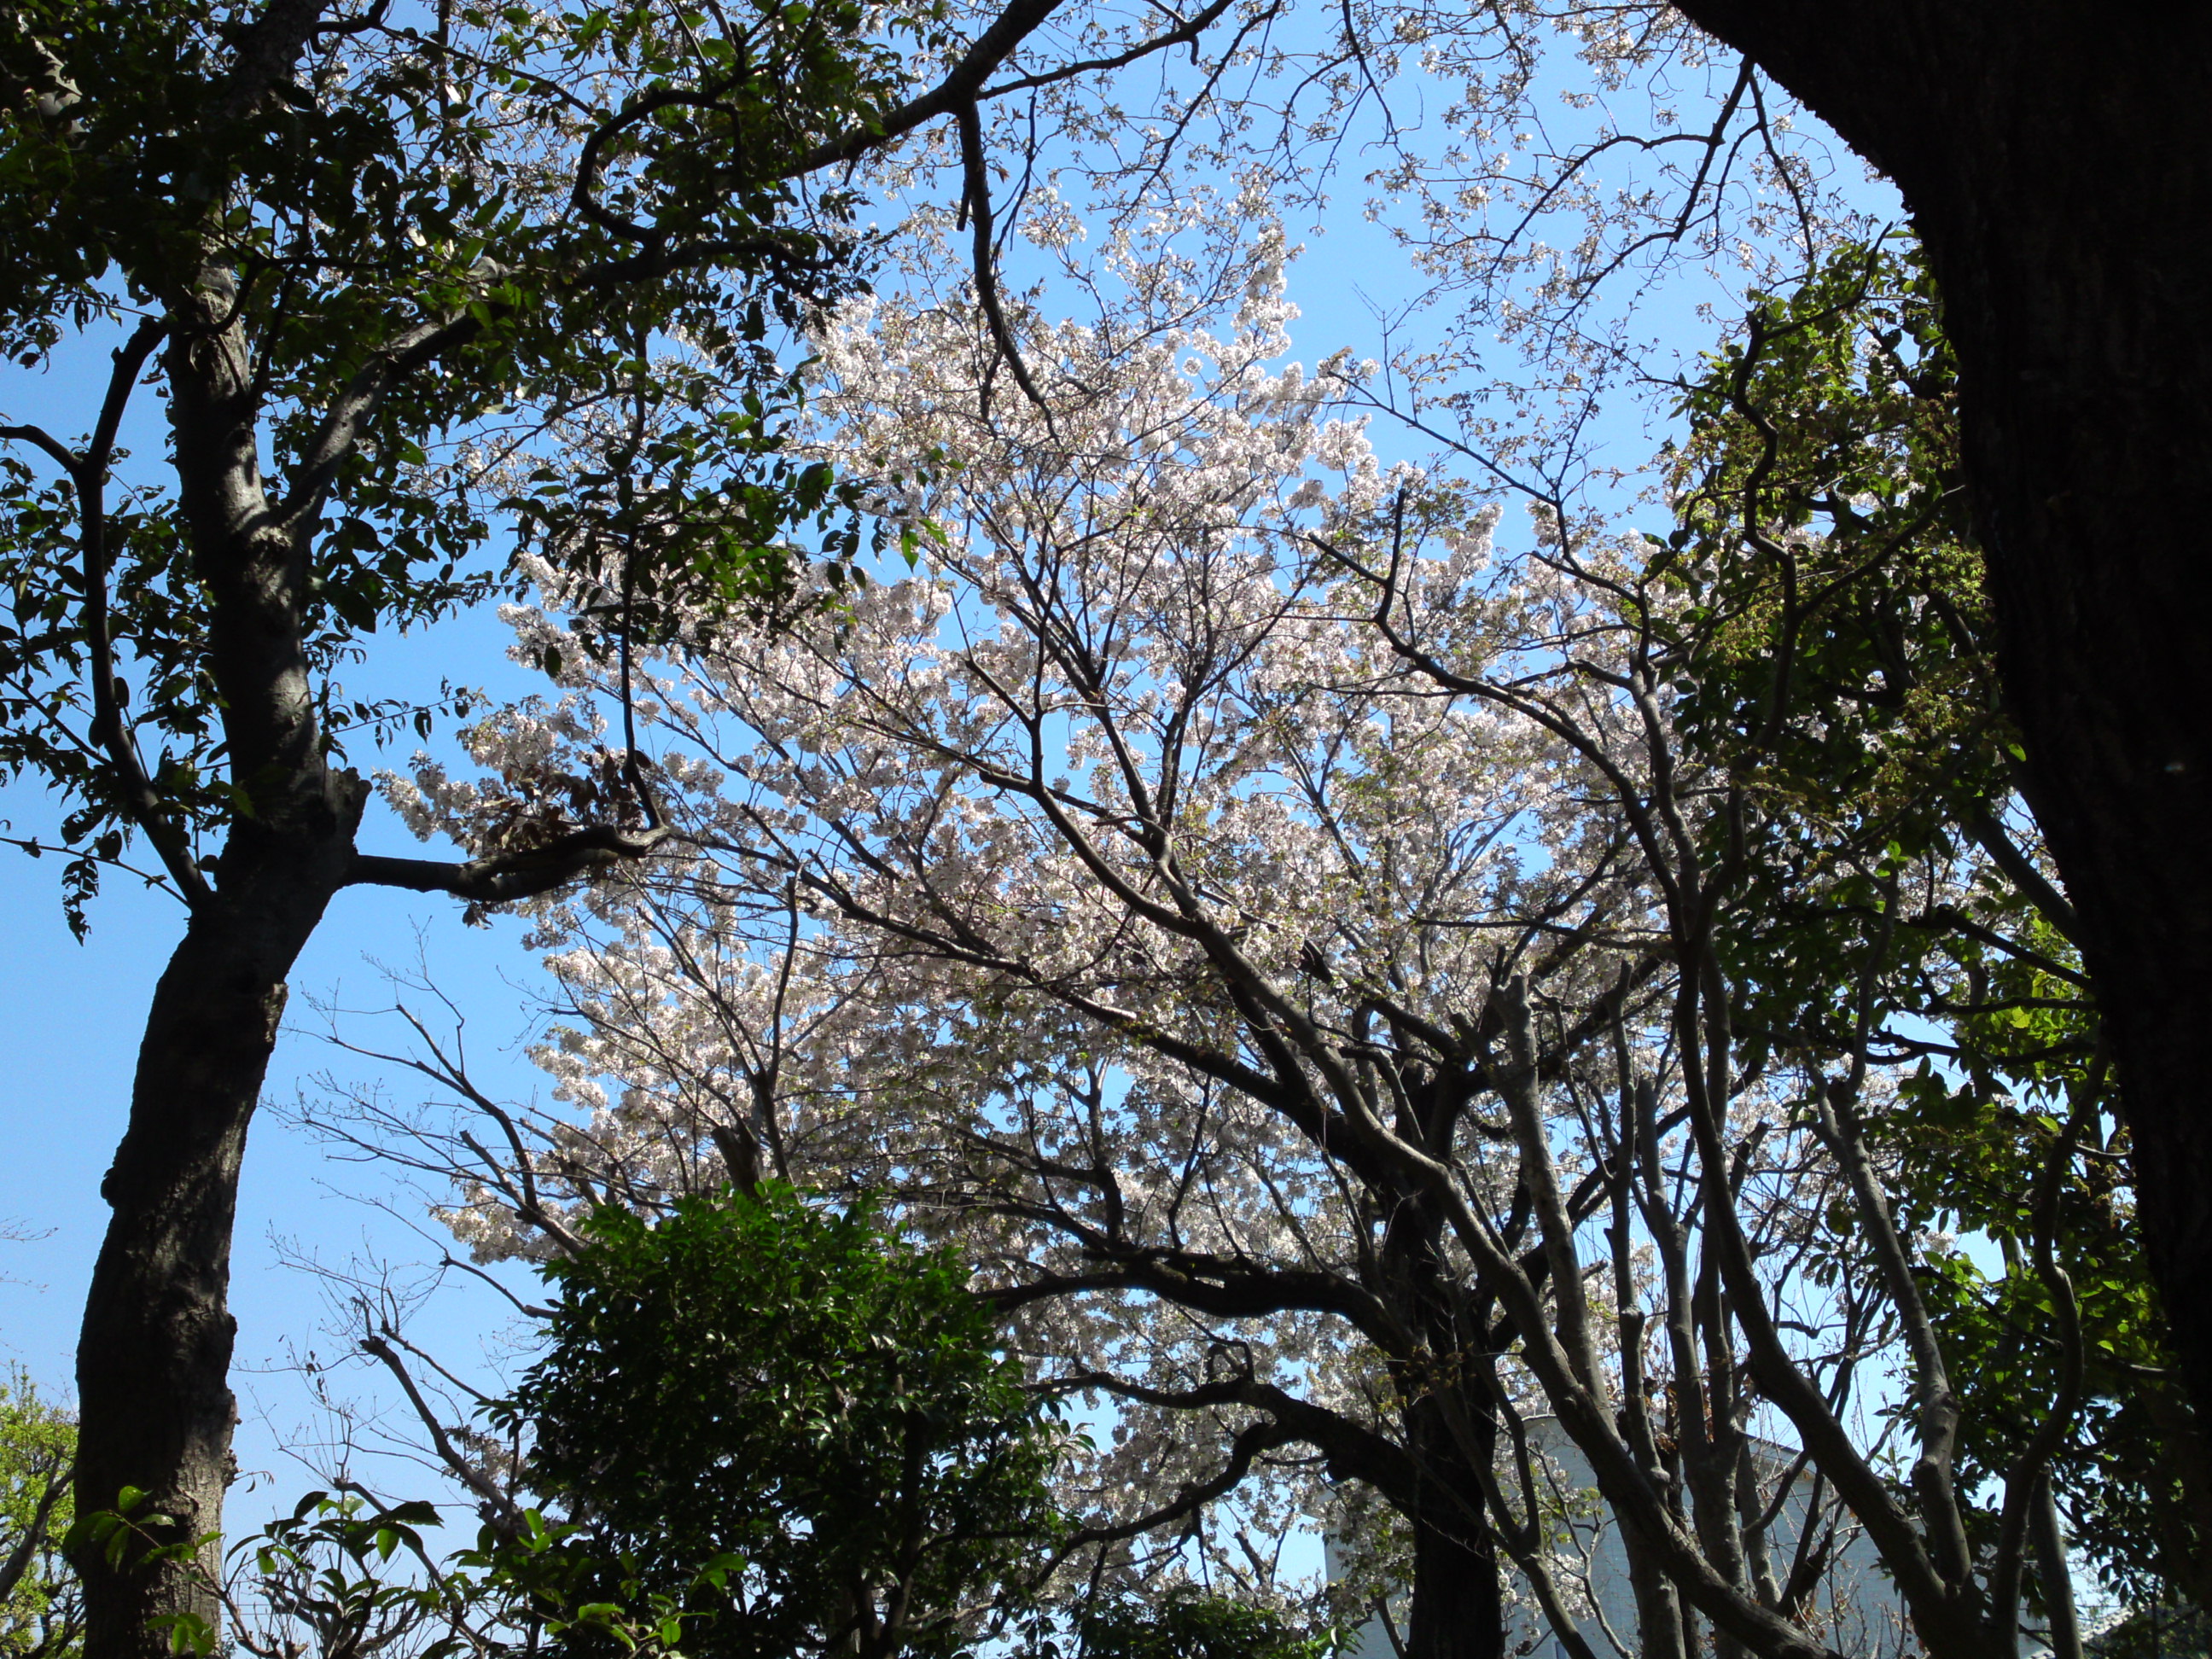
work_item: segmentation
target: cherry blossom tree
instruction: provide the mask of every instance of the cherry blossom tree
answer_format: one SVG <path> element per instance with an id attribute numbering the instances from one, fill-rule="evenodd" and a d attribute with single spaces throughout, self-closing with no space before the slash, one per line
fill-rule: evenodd
<path id="1" fill-rule="evenodd" d="M 571 1024 L 545 1054 L 566 1109 L 529 1122 L 483 1098 L 498 1140 L 422 1135 L 416 1161 L 466 1182 L 448 1220 L 486 1255 L 559 1249 L 575 1205 L 607 1200 L 647 1207 L 750 1170 L 890 1191 L 916 1225 L 957 1231 L 1046 1383 L 1112 1401 L 1117 1440 L 1070 1479 L 1091 1500 L 1102 1569 L 1126 1540 L 1184 1525 L 1223 1570 L 1265 1561 L 1237 1525 L 1305 1507 L 1409 1589 L 1408 1650 L 1487 1654 L 1504 1639 L 1502 1555 L 1571 1652 L 1590 1651 L 1558 1492 L 1528 1419 L 1550 1413 L 1590 1466 L 1632 1563 L 1640 1651 L 1688 1652 L 1704 1626 L 1728 1651 L 1825 1653 L 1820 1589 L 1842 1540 L 1871 1540 L 1931 1652 L 2010 1652 L 2044 1469 L 2080 1401 L 2078 1369 L 1984 1500 L 1960 1485 L 1958 1395 L 1920 1279 L 1951 1257 L 1898 1203 L 1900 1075 L 1884 948 L 1837 963 L 1816 1010 L 1767 999 L 1758 1029 L 1741 1024 L 1759 973 L 1740 954 L 1750 826 L 1777 806 L 1675 727 L 1678 679 L 1717 638 L 1681 568 L 1540 501 L 1522 551 L 1500 552 L 1498 511 L 1441 473 L 1383 467 L 1341 404 L 1363 366 L 1288 367 L 1278 243 L 1251 240 L 1234 326 L 1204 335 L 1160 246 L 1121 243 L 1121 304 L 1089 326 L 1024 321 L 1019 349 L 1045 400 L 1007 394 L 989 324 L 960 304 L 855 307 L 819 340 L 823 448 L 900 483 L 878 507 L 921 535 L 928 567 L 759 631 L 702 624 L 623 682 L 590 641 L 611 589 L 539 567 L 548 610 L 517 614 L 524 653 L 569 665 L 567 698 L 508 711 L 475 732 L 481 779 L 422 767 L 392 793 L 419 829 L 475 844 L 549 817 L 584 780 L 629 775 L 675 831 L 651 872 L 534 911 L 570 997 Z M 1988 853 L 1947 846 L 1904 858 L 1855 846 L 1800 879 L 1801 895 L 1871 881 L 1895 915 L 1942 913 L 1992 878 Z M 2104 1121 L 2093 1091 L 2047 1146 L 2032 1263 L 2061 1350 L 2081 1345 L 2051 1220 L 2075 1150 Z M 611 747 L 598 690 L 652 740 Z M 1807 1519 L 1779 1523 L 1809 1481 Z"/>

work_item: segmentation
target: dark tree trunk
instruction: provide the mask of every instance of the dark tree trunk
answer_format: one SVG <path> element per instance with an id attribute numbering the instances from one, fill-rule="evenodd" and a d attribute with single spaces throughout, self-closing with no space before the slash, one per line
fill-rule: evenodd
<path id="1" fill-rule="evenodd" d="M 80 1512 L 114 1508 L 126 1486 L 144 1493 L 139 1512 L 172 1517 L 155 1532 L 162 1543 L 218 1533 L 235 1413 L 226 1379 L 235 1326 L 227 1305 L 231 1235 L 244 1143 L 282 1017 L 287 975 L 333 893 L 349 878 L 365 790 L 354 775 L 331 772 L 323 757 L 304 634 L 307 527 L 285 522 L 264 489 L 259 465 L 259 391 L 230 272 L 218 262 L 197 271 L 188 289 L 167 295 L 169 413 L 182 514 L 209 606 L 205 667 L 218 693 L 230 780 L 252 803 L 233 818 L 212 884 L 193 881 L 186 933 L 158 982 L 135 1074 L 129 1126 L 101 1190 L 113 1212 L 90 1285 L 78 1352 Z M 219 1606 L 206 1579 L 220 1563 L 217 1540 L 198 1559 L 146 1561 L 136 1544 L 112 1566 L 100 1550 L 78 1553 L 88 1608 L 87 1659 L 162 1659 L 173 1635 L 155 1621 L 188 1614 L 218 1627 Z"/>
<path id="2" fill-rule="evenodd" d="M 1641 1547 L 1632 1534 L 1623 1538 L 1636 1613 L 1640 1659 L 1686 1659 L 1700 1650 L 1689 1634 L 1688 1611 L 1673 1582 L 1654 1559 L 1651 1552 Z"/>
<path id="3" fill-rule="evenodd" d="M 1402 1364 L 1396 1379 L 1402 1395 L 1406 1480 L 1389 1493 L 1392 1504 L 1412 1524 L 1414 1548 L 1404 1641 L 1406 1659 L 1501 1659 L 1505 1650 L 1504 1608 L 1494 1533 L 1476 1471 L 1493 1464 L 1499 1423 L 1478 1356 L 1491 1346 L 1491 1306 L 1486 1298 L 1462 1298 L 1443 1255 L 1443 1225 L 1433 1206 L 1411 1195 L 1394 1194 L 1379 1260 L 1382 1271 L 1378 1290 L 1398 1305 L 1408 1327 L 1423 1332 L 1429 1363 Z M 1441 1109 L 1431 1109 L 1431 1122 L 1445 1121 Z"/>
<path id="4" fill-rule="evenodd" d="M 243 1149 L 285 1002 L 284 978 L 348 867 L 364 791 L 349 775 L 325 774 L 332 805 L 282 831 L 250 823 L 233 832 L 215 897 L 199 907 L 157 986 L 137 1067 L 129 1127 L 101 1189 L 113 1212 L 89 1291 L 76 1366 L 81 1407 L 76 1500 L 80 1513 L 114 1506 L 126 1485 L 146 1493 L 139 1510 L 175 1517 L 162 1538 L 194 1537 L 219 1529 L 235 1413 L 227 1379 L 235 1326 L 227 1305 L 231 1235 Z M 116 1569 L 89 1551 L 78 1562 L 86 1582 L 88 1659 L 168 1659 L 169 1640 L 155 1620 L 187 1613 L 216 1625 L 220 1610 L 204 1580 L 187 1561 L 140 1565 L 134 1548 Z M 203 1569 L 217 1566 L 217 1546 L 203 1553 Z"/>
<path id="5" fill-rule="evenodd" d="M 1407 1414 L 1408 1445 L 1420 1479 L 1413 1513 L 1413 1578 L 1405 1638 L 1407 1659 L 1501 1659 L 1504 1652 L 1504 1606 L 1495 1542 L 1484 1515 L 1481 1492 L 1464 1450 L 1446 1424 L 1434 1397 L 1417 1401 Z M 1475 1432 L 1494 1440 L 1495 1421 L 1486 1415 L 1474 1415 Z"/>
<path id="6" fill-rule="evenodd" d="M 2180 3 L 2103 5 L 2070 0 L 1680 0 L 1692 20 L 1747 53 L 1900 185 L 1930 254 L 1960 362 L 1964 441 L 1998 618 L 2004 691 L 2024 738 L 2034 808 L 2062 872 L 2111 1035 L 2131 1133 L 2144 1240 L 2198 1422 L 2212 1422 L 2212 582 L 2203 544 L 2212 489 L 2212 9 Z"/>

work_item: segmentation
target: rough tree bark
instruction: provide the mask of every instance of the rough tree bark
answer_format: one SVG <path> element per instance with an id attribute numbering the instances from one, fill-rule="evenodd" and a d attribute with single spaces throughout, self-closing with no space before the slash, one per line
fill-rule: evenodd
<path id="1" fill-rule="evenodd" d="M 1426 1359 L 1397 1365 L 1411 1486 L 1394 1498 L 1411 1524 L 1413 1546 L 1403 1659 L 1501 1659 L 1506 1650 L 1504 1597 L 1493 1517 L 1486 1514 L 1480 1468 L 1496 1465 L 1498 1407 L 1483 1378 L 1480 1356 L 1489 1348 L 1491 1304 L 1486 1297 L 1468 1297 L 1457 1283 L 1443 1246 L 1443 1221 L 1434 1205 L 1403 1193 L 1377 1197 L 1391 1215 L 1379 1252 L 1376 1291 L 1395 1305 L 1407 1329 L 1419 1332 Z M 1431 1121 L 1444 1121 L 1432 1103 Z"/>
<path id="2" fill-rule="evenodd" d="M 1450 1430 L 1440 1401 L 1432 1396 L 1415 1401 L 1406 1413 L 1408 1445 L 1421 1482 L 1413 1515 L 1413 1566 L 1404 1642 L 1407 1659 L 1500 1659 L 1505 1651 L 1503 1599 L 1496 1541 L 1483 1516 L 1481 1487 Z M 1495 1419 L 1474 1413 L 1475 1432 L 1495 1441 Z"/>
<path id="3" fill-rule="evenodd" d="M 2033 805 L 2075 908 L 2123 1083 L 2147 1250 L 2198 1422 L 2212 1421 L 2212 607 L 2199 544 L 2212 474 L 2212 9 L 2179 4 L 2098 5 L 2074 0 L 1680 0 L 1683 12 L 1771 74 L 1899 185 L 1932 259 L 1959 361 L 1965 450 L 1999 624 L 2002 682 L 2023 738 Z"/>
<path id="4" fill-rule="evenodd" d="M 93 1276 L 79 1348 L 79 1482 L 87 1500 L 111 1505 L 126 1484 L 146 1491 L 145 1507 L 169 1516 L 191 1536 L 219 1528 L 234 1412 L 227 1377 L 235 1324 L 227 1305 L 232 1224 L 245 1141 L 284 1004 L 284 977 L 338 883 L 362 794 L 333 777 L 332 800 L 319 823 L 237 836 L 222 861 L 220 896 L 198 910 L 157 987 L 138 1060 L 128 1129 L 101 1189 L 114 1213 Z M 88 1654 L 161 1659 L 168 1646 L 155 1620 L 188 1612 L 215 1626 L 220 1612 L 209 1585 L 186 1571 L 148 1571 L 86 1553 L 78 1563 L 87 1582 Z"/>
<path id="5" fill-rule="evenodd" d="M 246 1136 L 282 1015 L 285 977 L 332 895 L 348 878 L 366 788 L 324 762 L 306 644 L 307 554 L 313 516 L 287 515 L 265 489 L 258 465 L 258 390 L 228 267 L 212 262 L 162 301 L 170 343 L 165 360 L 179 496 L 194 565 L 210 599 L 208 667 L 219 696 L 232 776 L 254 803 L 234 822 L 210 883 L 186 860 L 176 873 L 191 910 L 185 934 L 159 982 L 140 1052 L 128 1129 L 102 1189 L 114 1212 L 94 1273 L 78 1352 L 80 1503 L 88 1510 L 113 1506 L 125 1486 L 140 1488 L 165 1537 L 210 1534 L 219 1528 L 235 1409 L 226 1382 L 235 1323 L 226 1308 L 231 1231 Z M 82 1553 L 91 1659 L 160 1659 L 170 1640 L 156 1620 L 189 1613 L 216 1626 L 219 1610 L 204 1572 L 179 1559 L 146 1565 L 130 1550 L 116 1564 L 90 1549 Z M 298 52 L 301 25 L 276 8 L 263 26 L 282 21 L 281 64 Z M 148 822 L 149 836 L 174 835 L 165 823 Z"/>
<path id="6" fill-rule="evenodd" d="M 649 848 L 659 837 L 586 830 L 519 859 L 458 865 L 358 855 L 354 841 L 368 790 L 360 777 L 325 763 L 306 643 L 308 550 L 320 503 L 272 499 L 258 463 L 258 390 L 225 271 L 210 268 L 189 294 L 169 297 L 167 373 L 178 471 L 192 557 L 210 602 L 208 666 L 218 690 L 233 779 L 252 796 L 252 811 L 234 820 L 210 884 L 186 861 L 176 872 L 191 908 L 185 933 L 158 983 L 137 1061 L 128 1128 L 101 1190 L 113 1212 L 89 1290 L 79 1348 L 78 1504 L 86 1511 L 114 1506 L 126 1486 L 145 1494 L 136 1514 L 167 1517 L 150 1530 L 166 1542 L 219 1529 L 235 1412 L 227 1380 L 235 1323 L 227 1307 L 231 1237 L 244 1145 L 283 1011 L 286 976 L 337 890 L 354 881 L 450 892 L 483 901 L 525 896 Z M 176 1615 L 219 1622 L 210 1578 L 219 1547 L 211 1543 L 200 1559 L 143 1563 L 135 1549 L 112 1565 L 97 1549 L 78 1556 L 87 1594 L 87 1659 L 168 1659 Z"/>

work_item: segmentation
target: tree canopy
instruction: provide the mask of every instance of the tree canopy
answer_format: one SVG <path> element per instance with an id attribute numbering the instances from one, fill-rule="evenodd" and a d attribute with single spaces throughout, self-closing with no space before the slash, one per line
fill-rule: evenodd
<path id="1" fill-rule="evenodd" d="M 2022 1601 L 2063 1601 L 2059 1515 L 2146 1595 L 2191 1571 L 2212 1514 L 2202 1433 L 2212 1136 L 2193 1107 L 2212 958 L 2193 678 L 2203 629 L 2175 571 L 2205 457 L 2195 173 L 2205 116 L 2172 41 L 2116 24 L 2073 53 L 2078 7 L 2043 0 L 2014 25 L 1901 0 L 1826 19 L 1812 9 L 1350 6 L 1306 36 L 1281 8 L 794 8 L 104 5 L 57 0 L 0 8 L 0 216 L 21 257 L 0 289 L 0 341 L 26 371 L 111 349 L 96 411 L 0 423 L 0 544 L 15 604 L 0 634 L 0 765 L 52 789 L 72 919 L 111 866 L 170 888 L 188 923 L 152 1008 L 80 1355 L 84 1491 L 148 1498 L 147 1565 L 85 1557 L 90 1647 L 138 1654 L 210 1601 L 229 1423 L 228 1250 L 240 1158 L 297 952 L 342 887 L 380 884 L 532 908 L 588 1024 L 557 1069 L 579 1104 L 614 1078 L 638 1109 L 508 1131 L 455 1220 L 489 1251 L 573 1231 L 602 1193 L 644 1214 L 678 1213 L 711 1165 L 890 1188 L 900 1213 L 968 1237 L 1043 1373 L 1114 1402 L 1127 1440 L 1085 1466 L 1101 1573 L 1146 1535 L 1227 1562 L 1207 1516 L 1290 1516 L 1330 1476 L 1371 1496 L 1369 1566 L 1410 1575 L 1413 1649 L 1503 1638 L 1503 1554 L 1571 1650 L 1586 1642 L 1530 1413 L 1548 1413 L 1589 1465 L 1635 1577 L 1640 1640 L 1807 1654 L 1835 1639 L 1806 1598 L 1835 1558 L 1809 1516 L 1863 1529 L 1931 1651 L 2008 1650 Z M 349 702 L 334 677 L 370 640 L 520 586 L 520 646 L 560 690 L 471 730 L 481 780 L 422 765 L 388 798 L 462 863 L 367 853 L 348 741 L 433 721 L 466 694 Z M 1317 201 L 1364 111 L 1377 201 L 1432 286 L 1392 323 L 1389 362 L 1285 368 L 1285 217 Z M 1751 307 L 1743 334 L 1674 380 L 1685 423 L 1655 537 L 1607 521 L 1589 436 L 1602 398 L 1654 370 L 1613 291 L 1698 260 Z M 1927 258 L 1880 248 L 1776 90 L 1788 87 L 1899 182 Z M 122 453 L 148 387 L 170 435 L 160 464 Z M 1378 454 L 1361 411 L 1432 451 Z M 1501 538 L 1497 495 L 1531 505 L 1528 536 Z M 1869 1404 L 1870 1354 L 1902 1392 Z"/>
<path id="2" fill-rule="evenodd" d="M 430 721 L 461 693 L 349 702 L 336 677 L 372 640 L 499 592 L 517 532 L 538 555 L 595 569 L 618 550 L 619 637 L 652 637 L 668 595 L 739 610 L 787 590 L 799 534 L 835 568 L 860 547 L 849 482 L 784 457 L 779 424 L 791 393 L 771 330 L 853 289 L 862 270 L 849 191 L 830 172 L 964 109 L 1052 11 L 1036 4 L 972 16 L 830 7 L 536 9 L 275 0 L 263 6 L 33 0 L 0 9 L 0 215 L 12 259 L 0 293 L 0 346 L 25 371 L 108 357 L 92 413 L 76 416 L 48 374 L 0 424 L 0 548 L 13 607 L 0 631 L 0 769 L 46 785 L 62 808 L 58 836 L 21 843 L 61 853 L 72 917 L 111 866 L 166 885 L 185 907 L 185 931 L 150 1008 L 126 1134 L 103 1190 L 115 1216 L 94 1274 L 79 1355 L 80 1480 L 93 1505 L 136 1489 L 183 1540 L 218 1534 L 232 1420 L 228 1269 L 240 1163 L 297 954 L 337 891 L 360 884 L 504 901 L 561 884 L 650 848 L 661 832 L 632 767 L 527 812 L 494 849 L 463 866 L 378 855 L 355 845 L 368 788 L 345 763 L 349 740 Z M 92 1652 L 152 1655 L 178 1619 L 215 1626 L 214 1576 L 157 1544 L 143 1574 L 95 1553 L 83 1559 Z M 159 462 L 120 453 L 134 400 L 151 393 L 167 439 Z M 1108 18 L 1101 31 L 1132 62 L 1190 37 Z"/>
<path id="3" fill-rule="evenodd" d="M 0 1643 L 25 1659 L 70 1659 L 82 1650 L 83 1614 L 81 1595 L 63 1555 L 63 1543 L 76 1517 L 71 1491 L 76 1426 L 65 1413 L 40 1399 L 34 1387 L 19 1374 L 0 1393 Z"/>
<path id="4" fill-rule="evenodd" d="M 1986 696 L 1978 550 L 1950 504 L 1951 396 L 1925 280 L 1909 254 L 1860 247 L 1778 301 L 1686 383 L 1673 532 L 1624 540 L 1558 515 L 1513 547 L 1475 487 L 1442 471 L 1383 472 L 1327 379 L 1257 368 L 1283 349 L 1279 270 L 1251 267 L 1232 329 L 1147 353 L 1141 311 L 1112 331 L 1031 329 L 1031 368 L 1089 392 L 1041 411 L 988 398 L 988 349 L 957 313 L 877 303 L 823 337 L 823 453 L 963 458 L 899 503 L 939 525 L 929 570 L 782 631 L 728 632 L 652 658 L 653 738 L 677 842 L 623 886 L 533 907 L 579 1024 L 543 1060 L 585 1117 L 499 1118 L 511 1159 L 428 1133 L 412 1155 L 467 1183 L 450 1220 L 479 1250 L 528 1250 L 602 1192 L 649 1214 L 711 1176 L 719 1136 L 798 1178 L 877 1181 L 974 1245 L 1045 1370 L 1114 1401 L 1125 1439 L 1069 1489 L 1136 1535 L 1198 1536 L 1221 1572 L 1263 1574 L 1238 1526 L 1317 1508 L 1410 1592 L 1413 1650 L 1472 1652 L 1504 1639 L 1503 1557 L 1566 1643 L 1585 1640 L 1576 1559 L 1528 1422 L 1550 1415 L 1589 1464 L 1638 1580 L 1638 1639 L 1663 1649 L 1697 1619 L 1758 1652 L 1847 1650 L 1856 1638 L 1842 1561 L 1862 1528 L 1932 1650 L 1998 1651 L 2026 1601 L 2063 1601 L 2059 1510 L 2116 1580 L 2154 1533 L 2186 1546 L 2198 1493 L 2140 1257 L 2127 1244 L 2123 1133 L 2082 974 L 2007 768 L 2010 733 Z M 596 742 L 588 652 L 562 704 L 510 708 L 472 739 L 559 778 Z M 537 774 L 458 778 L 427 764 L 393 792 L 420 827 L 471 842 Z M 599 613 L 549 568 L 526 648 L 561 642 Z M 2148 1413 L 2177 1454 L 2131 1466 Z M 1200 1505 L 1244 1504 L 1208 1535 Z"/>

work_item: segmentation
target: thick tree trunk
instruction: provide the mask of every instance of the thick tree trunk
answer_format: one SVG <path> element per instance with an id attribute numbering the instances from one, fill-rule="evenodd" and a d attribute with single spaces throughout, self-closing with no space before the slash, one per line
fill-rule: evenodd
<path id="1" fill-rule="evenodd" d="M 2023 734 L 2036 811 L 2075 906 L 2123 1082 L 2147 1249 L 2199 1422 L 2212 1422 L 2212 585 L 2203 546 L 2212 469 L 2212 8 L 2045 0 L 1680 0 L 1686 14 L 1759 63 L 1900 185 L 1932 258 L 1960 361 L 1964 439 L 2001 631 L 2000 662 L 2007 697 Z"/>
<path id="2" fill-rule="evenodd" d="M 1422 1479 L 1414 1510 L 1413 1580 L 1405 1640 L 1407 1659 L 1501 1659 L 1504 1652 L 1504 1602 L 1494 1539 L 1484 1522 L 1481 1492 L 1463 1450 L 1449 1430 L 1436 1401 L 1419 1401 L 1408 1413 L 1409 1446 Z M 1495 1431 L 1490 1419 L 1478 1418 L 1480 1426 Z"/>
<path id="3" fill-rule="evenodd" d="M 348 868 L 364 792 L 354 777 L 325 774 L 332 805 L 283 830 L 250 821 L 235 830 L 221 866 L 216 896 L 197 909 L 156 989 L 137 1068 L 129 1126 L 101 1190 L 114 1212 L 93 1277 L 77 1359 L 81 1413 L 76 1492 L 79 1514 L 113 1507 L 125 1486 L 146 1493 L 138 1510 L 174 1516 L 163 1539 L 197 1537 L 219 1530 L 235 1412 L 227 1380 L 235 1326 L 227 1305 L 231 1235 L 243 1149 L 284 1006 L 286 975 Z M 87 1598 L 86 1659 L 169 1659 L 168 1635 L 155 1621 L 191 1613 L 216 1626 L 220 1609 L 203 1575 L 217 1568 L 219 1547 L 208 1547 L 199 1560 L 138 1564 L 135 1547 L 114 1569 L 92 1551 L 79 1559 Z"/>
<path id="4" fill-rule="evenodd" d="M 1636 1612 L 1639 1659 L 1685 1659 L 1698 1650 L 1691 1638 L 1685 1606 L 1674 1585 L 1636 1536 L 1624 1527 L 1624 1546 Z"/>
<path id="5" fill-rule="evenodd" d="M 1503 1606 L 1495 1551 L 1486 1536 L 1472 1536 L 1464 1524 L 1437 1516 L 1416 1520 L 1413 1586 L 1406 1638 L 1407 1659 L 1499 1659 L 1505 1651 L 1502 1632 Z"/>

